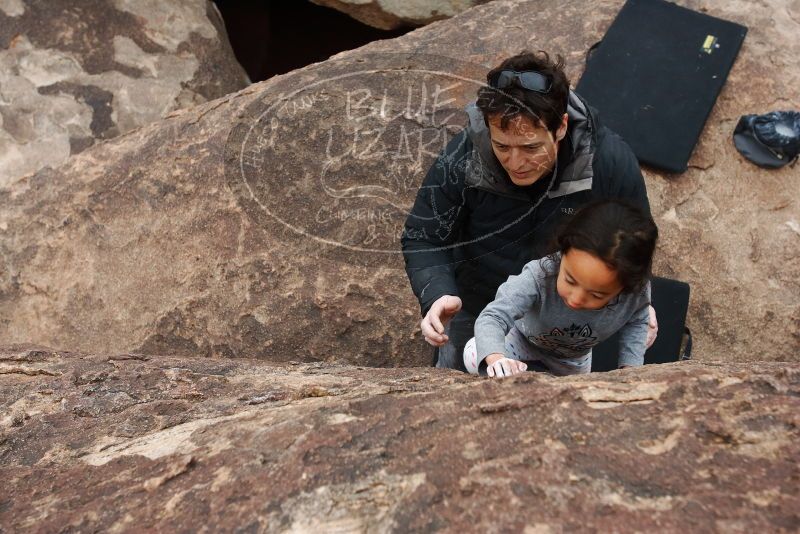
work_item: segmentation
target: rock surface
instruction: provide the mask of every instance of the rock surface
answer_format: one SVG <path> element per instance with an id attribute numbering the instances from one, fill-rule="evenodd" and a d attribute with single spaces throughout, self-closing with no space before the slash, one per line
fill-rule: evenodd
<path id="1" fill-rule="evenodd" d="M 795 532 L 800 524 L 800 370 L 798 364 L 680 363 L 562 379 L 533 373 L 513 379 L 489 380 L 437 369 L 373 369 L 326 363 L 285 365 L 249 360 L 75 354 L 32 347 L 0 348 L 0 530 L 12 532 L 161 530 L 247 532 L 383 532 L 387 531 L 550 532 Z"/>
<path id="2" fill-rule="evenodd" d="M 468 9 L 473 6 L 485 3 L 490 0 L 310 0 L 315 4 L 336 9 L 350 16 L 363 23 L 380 29 L 389 30 L 409 26 L 421 26 L 437 20 L 451 17 Z"/>
<path id="3" fill-rule="evenodd" d="M 206 0 L 180 0 L 165 2 L 154 0 L 1 0 L 0 5 L 0 185 L 4 185 L 23 175 L 47 166 L 56 166 L 99 140 L 107 139 L 161 118 L 173 110 L 212 100 L 247 86 L 247 77 L 236 61 L 226 37 L 224 27 L 211 3 Z"/>
<path id="4" fill-rule="evenodd" d="M 343 360 L 368 366 L 426 365 L 431 351 L 419 337 L 418 309 L 403 272 L 397 237 L 419 182 L 444 141 L 465 123 L 460 108 L 471 99 L 488 66 L 523 48 L 545 48 L 568 57 L 570 78 L 577 81 L 586 50 L 600 38 L 622 3 L 610 0 L 593 1 L 589 17 L 585 2 L 570 1 L 544 8 L 540 2 L 506 2 L 498 0 L 390 41 L 377 42 L 189 110 L 87 150 L 55 170 L 43 170 L 0 191 L 0 338 L 6 342 L 32 342 L 74 350 L 258 357 L 279 361 Z M 793 12 L 797 2 L 775 0 L 772 4 L 689 2 L 685 5 L 747 24 L 751 30 L 685 175 L 669 176 L 646 170 L 648 191 L 661 234 L 655 273 L 684 280 L 693 285 L 689 324 L 695 335 L 696 358 L 743 360 L 798 360 L 800 201 L 800 174 L 793 168 L 765 172 L 747 163 L 732 146 L 731 133 L 739 115 L 798 105 L 800 86 L 796 35 L 800 25 L 790 17 L 773 18 L 776 8 Z"/>

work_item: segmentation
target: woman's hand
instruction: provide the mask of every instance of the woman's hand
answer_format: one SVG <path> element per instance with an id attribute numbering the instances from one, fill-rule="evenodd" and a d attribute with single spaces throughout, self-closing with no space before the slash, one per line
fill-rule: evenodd
<path id="1" fill-rule="evenodd" d="M 511 376 L 526 371 L 527 365 L 521 361 L 510 359 L 499 353 L 494 353 L 487 356 L 485 360 L 487 364 L 487 372 L 488 376 L 498 378 Z"/>
<path id="2" fill-rule="evenodd" d="M 462 302 L 459 297 L 450 295 L 444 295 L 435 301 L 421 322 L 421 330 L 425 340 L 430 344 L 436 347 L 440 347 L 446 344 L 449 338 L 445 333 L 445 326 L 462 307 Z"/>
<path id="3" fill-rule="evenodd" d="M 655 309 L 651 306 L 649 306 L 649 311 L 648 329 L 646 343 L 646 348 L 650 348 L 654 342 L 657 336 L 658 330 L 658 324 Z"/>

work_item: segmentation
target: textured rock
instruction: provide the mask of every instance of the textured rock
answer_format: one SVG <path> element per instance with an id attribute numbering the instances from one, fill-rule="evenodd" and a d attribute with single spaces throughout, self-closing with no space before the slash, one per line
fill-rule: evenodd
<path id="1" fill-rule="evenodd" d="M 247 83 L 246 75 L 236 61 L 217 13 L 208 0 L 182 0 L 167 2 L 155 0 L 88 0 L 80 2 L 65 0 L 6 0 L 0 3 L 0 185 L 4 185 L 25 174 L 47 166 L 55 166 L 99 140 L 110 138 L 163 117 L 168 112 L 214 99 L 244 87 Z"/>
<path id="2" fill-rule="evenodd" d="M 0 339 L 83 350 L 260 357 L 277 361 L 342 359 L 366 365 L 424 365 L 431 354 L 418 333 L 418 309 L 403 272 L 398 241 L 399 230 L 424 173 L 441 144 L 464 123 L 459 108 L 473 97 L 487 66 L 523 48 L 545 48 L 566 55 L 572 79 L 577 80 L 586 50 L 601 37 L 622 2 L 593 1 L 590 15 L 584 2 L 562 2 L 559 9 L 536 2 L 497 1 L 390 41 L 377 42 L 198 107 L 87 150 L 56 170 L 42 171 L 0 191 Z M 692 169 L 678 177 L 645 171 L 653 209 L 662 230 L 656 272 L 692 283 L 689 324 L 695 334 L 696 357 L 735 360 L 798 360 L 798 231 L 800 189 L 796 169 L 761 171 L 738 156 L 730 137 L 738 115 L 780 107 L 798 107 L 798 57 L 793 38 L 799 25 L 788 16 L 769 22 L 776 8 L 792 8 L 791 1 L 770 4 L 707 4 L 711 12 L 751 26 L 751 31 L 692 160 Z M 690 1 L 689 6 L 701 10 L 706 4 Z"/>
<path id="3" fill-rule="evenodd" d="M 438 20 L 453 16 L 479 4 L 485 3 L 490 0 L 311 0 L 316 4 L 336 9 L 354 18 L 363 23 L 380 29 L 389 30 L 407 26 L 420 26 Z"/>
<path id="4" fill-rule="evenodd" d="M 45 531 L 195 530 L 274 532 L 386 531 L 643 532 L 794 532 L 800 524 L 800 367 L 796 364 L 759 364 L 681 363 L 581 377 L 555 378 L 534 373 L 497 382 L 437 369 L 371 369 L 332 364 L 281 365 L 256 360 L 155 358 L 134 354 L 112 355 L 73 354 L 38 348 L 10 347 L 0 350 L 0 473 L 0 524 L 10 532 Z"/>

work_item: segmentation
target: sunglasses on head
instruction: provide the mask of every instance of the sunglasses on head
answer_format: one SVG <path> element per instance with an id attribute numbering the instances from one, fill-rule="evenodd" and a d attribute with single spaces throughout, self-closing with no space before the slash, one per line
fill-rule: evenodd
<path id="1" fill-rule="evenodd" d="M 512 85 L 515 81 L 522 88 L 540 93 L 548 93 L 551 88 L 551 79 L 539 72 L 535 71 L 525 71 L 503 70 L 492 75 L 489 80 L 489 84 L 492 88 L 499 89 L 504 89 Z"/>

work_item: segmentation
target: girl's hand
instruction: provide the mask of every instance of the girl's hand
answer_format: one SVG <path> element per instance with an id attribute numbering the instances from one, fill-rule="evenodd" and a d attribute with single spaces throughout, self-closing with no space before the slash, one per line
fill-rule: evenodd
<path id="1" fill-rule="evenodd" d="M 521 361 L 510 359 L 498 353 L 488 355 L 485 360 L 487 364 L 487 373 L 489 377 L 494 377 L 498 378 L 511 376 L 526 371 L 527 365 Z"/>

